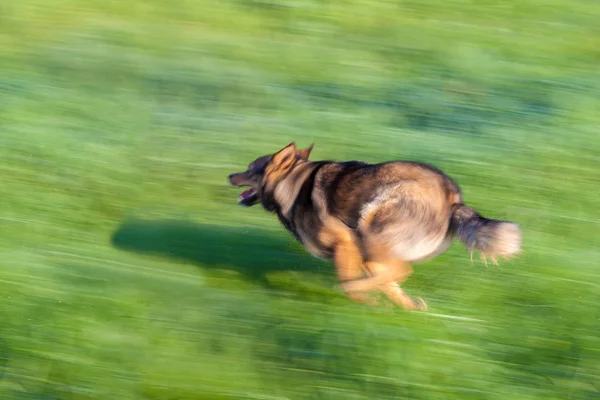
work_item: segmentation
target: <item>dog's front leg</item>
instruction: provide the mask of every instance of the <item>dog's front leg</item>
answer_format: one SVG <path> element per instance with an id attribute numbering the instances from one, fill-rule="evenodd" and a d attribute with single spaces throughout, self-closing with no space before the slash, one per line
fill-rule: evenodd
<path id="1" fill-rule="evenodd" d="M 343 290 L 343 283 L 354 281 L 361 278 L 366 271 L 363 267 L 364 265 L 362 256 L 358 247 L 352 239 L 347 237 L 340 237 L 335 246 L 334 260 L 338 279 L 342 285 L 340 286 Z M 358 302 L 373 305 L 378 303 L 365 291 L 352 291 L 344 290 L 346 296 L 351 299 Z"/>
<path id="2" fill-rule="evenodd" d="M 353 281 L 362 278 L 364 274 L 369 272 L 365 268 L 363 258 L 359 248 L 356 243 L 356 238 L 350 229 L 338 220 L 331 218 L 327 218 L 320 233 L 319 237 L 320 243 L 334 249 L 333 259 L 336 269 L 338 281 L 341 283 Z M 344 291 L 347 297 L 357 302 L 373 305 L 378 303 L 365 291 Z M 339 286 L 343 289 L 343 285 Z"/>

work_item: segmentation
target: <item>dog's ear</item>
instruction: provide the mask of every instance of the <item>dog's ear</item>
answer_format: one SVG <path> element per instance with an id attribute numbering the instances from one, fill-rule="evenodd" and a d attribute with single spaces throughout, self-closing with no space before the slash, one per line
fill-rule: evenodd
<path id="1" fill-rule="evenodd" d="M 297 156 L 302 157 L 300 158 L 308 159 L 313 149 L 314 145 L 314 143 L 307 147 L 309 148 L 299 150 L 296 152 Z"/>
<path id="2" fill-rule="evenodd" d="M 297 150 L 296 147 L 295 142 L 291 142 L 291 143 L 278 152 L 274 154 L 273 159 L 273 163 L 279 168 L 285 168 L 292 164 L 296 157 Z"/>

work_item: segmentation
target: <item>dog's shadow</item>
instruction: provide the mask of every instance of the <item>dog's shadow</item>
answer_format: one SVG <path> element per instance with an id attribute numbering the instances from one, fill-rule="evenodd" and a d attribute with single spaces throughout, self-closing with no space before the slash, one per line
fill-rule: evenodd
<path id="1" fill-rule="evenodd" d="M 283 228 L 278 236 L 262 228 L 246 228 L 224 227 L 179 220 L 151 220 L 131 219 L 122 223 L 111 238 L 112 245 L 121 250 L 176 259 L 193 263 L 203 268 L 235 270 L 247 279 L 266 283 L 265 277 L 270 273 L 277 271 L 294 271 L 323 273 L 330 270 L 325 263 L 308 255 Z"/>

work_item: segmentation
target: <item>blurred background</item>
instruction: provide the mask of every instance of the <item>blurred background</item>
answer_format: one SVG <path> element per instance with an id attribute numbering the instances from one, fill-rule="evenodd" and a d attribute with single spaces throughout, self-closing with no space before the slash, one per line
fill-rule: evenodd
<path id="1" fill-rule="evenodd" d="M 353 0 L 233 0 L 211 1 L 18 0 L 0 3 L 0 294 L 0 397 L 10 399 L 226 400 L 519 399 L 600 399 L 599 225 L 598 198 L 600 147 L 600 8 L 595 0 L 474 2 Z M 333 266 L 310 257 L 275 220 L 258 206 L 248 210 L 235 204 L 240 190 L 229 188 L 226 175 L 244 169 L 255 157 L 276 151 L 294 139 L 301 148 L 315 142 L 312 159 L 383 161 L 402 158 L 434 163 L 459 182 L 468 203 L 486 216 L 519 222 L 524 233 L 523 256 L 495 267 L 470 258 L 458 242 L 441 257 L 419 265 L 404 287 L 413 296 L 424 296 L 430 308 L 427 314 L 358 305 L 336 292 Z"/>

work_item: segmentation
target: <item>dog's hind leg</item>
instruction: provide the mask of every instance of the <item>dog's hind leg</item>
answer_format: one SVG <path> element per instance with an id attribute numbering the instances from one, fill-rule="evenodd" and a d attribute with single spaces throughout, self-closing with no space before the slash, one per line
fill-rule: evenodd
<path id="1" fill-rule="evenodd" d="M 382 291 L 389 299 L 399 306 L 405 309 L 416 310 L 426 310 L 426 303 L 420 298 L 415 302 L 400 288 L 399 284 L 405 281 L 413 272 L 412 266 L 406 262 L 398 260 L 391 260 L 384 263 L 369 261 L 365 265 L 371 276 L 366 278 L 358 279 L 352 281 L 344 282 L 341 286 L 347 293 L 362 292 L 375 289 Z"/>
<path id="2" fill-rule="evenodd" d="M 400 283 L 402 283 L 412 274 L 413 270 L 410 264 L 402 261 L 397 261 L 390 264 L 384 264 L 372 262 L 367 262 L 366 266 L 372 275 L 384 277 L 393 276 L 391 280 L 379 285 L 379 289 L 393 302 L 399 306 L 409 310 L 419 310 L 423 311 L 427 310 L 427 306 L 424 300 L 420 297 L 414 300 L 403 291 L 400 287 Z"/>
<path id="3" fill-rule="evenodd" d="M 354 280 L 346 282 L 342 285 L 344 290 L 353 291 L 366 291 L 379 289 L 379 286 L 392 281 L 398 282 L 402 283 L 412 274 L 413 270 L 410 264 L 399 261 L 390 261 L 385 263 L 369 261 L 365 263 L 365 266 L 370 275 L 369 277 Z"/>

